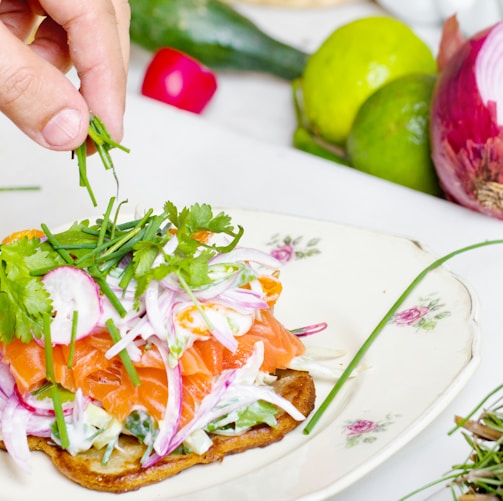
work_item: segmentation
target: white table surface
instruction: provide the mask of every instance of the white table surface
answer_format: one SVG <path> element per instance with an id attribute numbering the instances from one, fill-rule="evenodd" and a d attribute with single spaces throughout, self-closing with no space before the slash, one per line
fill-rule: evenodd
<path id="1" fill-rule="evenodd" d="M 141 116 L 127 115 L 125 144 L 134 148 L 121 175 L 121 192 L 141 205 L 151 206 L 164 201 L 166 191 L 175 203 L 188 203 L 200 199 L 218 205 L 271 211 L 340 222 L 412 238 L 424 243 L 438 256 L 460 247 L 483 240 L 503 237 L 503 222 L 466 210 L 451 203 L 400 187 L 294 150 L 289 145 L 294 123 L 288 84 L 262 75 L 227 75 L 221 75 L 218 95 L 202 117 L 190 116 L 153 101 L 148 105 L 159 109 L 156 123 L 143 123 Z M 431 425 L 409 444 L 359 482 L 333 498 L 339 501 L 385 501 L 396 500 L 413 489 L 438 477 L 467 455 L 466 446 L 462 438 L 446 436 L 456 413 L 467 413 L 490 390 L 502 381 L 503 320 L 500 315 L 503 277 L 503 247 L 496 246 L 460 256 L 448 265 L 474 289 L 479 298 L 482 339 L 481 365 L 463 391 Z M 45 151 L 23 140 L 3 118 L 0 123 L 3 138 L 0 150 L 4 185 L 32 183 L 44 185 L 42 192 L 4 193 L 0 199 L 0 234 L 44 221 L 50 225 L 77 218 L 90 211 L 86 193 L 76 190 L 75 172 L 67 167 L 67 156 Z M 242 10 L 261 22 L 263 27 L 310 50 L 334 27 L 352 18 L 381 11 L 374 5 L 362 2 L 328 9 L 321 16 L 319 11 L 286 11 L 248 6 Z M 134 99 L 149 54 L 136 49 L 132 52 L 130 92 Z M 147 127 L 158 140 L 158 149 L 149 156 L 147 166 L 138 139 Z M 110 193 L 110 175 L 99 172 L 96 191 L 99 197 Z M 425 29 L 432 41 L 439 35 L 434 30 Z M 141 196 L 135 198 L 138 186 L 142 186 Z M 426 499 L 426 492 L 414 499 Z M 22 151 L 14 145 L 23 143 Z"/>

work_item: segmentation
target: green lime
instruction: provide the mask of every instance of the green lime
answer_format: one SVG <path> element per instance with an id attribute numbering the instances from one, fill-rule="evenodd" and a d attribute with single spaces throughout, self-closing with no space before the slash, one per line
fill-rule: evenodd
<path id="1" fill-rule="evenodd" d="M 354 168 L 407 187 L 434 195 L 440 195 L 441 191 L 431 156 L 429 132 L 429 119 L 432 94 L 436 78 L 434 75 L 412 74 L 395 79 L 379 89 L 366 100 L 358 111 L 347 141 L 347 153 Z"/>
<path id="2" fill-rule="evenodd" d="M 344 146 L 356 113 L 361 105 L 369 95 L 390 80 L 409 73 L 436 73 L 436 64 L 432 51 L 406 24 L 394 18 L 378 16 L 358 19 L 335 30 L 308 59 L 302 78 L 302 90 L 305 115 L 312 131 L 330 142 Z"/>

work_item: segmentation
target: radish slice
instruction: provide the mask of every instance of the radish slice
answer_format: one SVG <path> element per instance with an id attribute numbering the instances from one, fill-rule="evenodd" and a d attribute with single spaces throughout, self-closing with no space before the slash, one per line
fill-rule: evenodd
<path id="1" fill-rule="evenodd" d="M 91 333 L 98 322 L 103 311 L 103 306 L 99 288 L 91 276 L 83 270 L 69 266 L 62 266 L 51 271 L 44 276 L 43 283 L 51 298 L 53 306 L 53 318 L 51 324 L 51 336 L 53 344 L 70 344 L 72 333 L 72 324 L 74 311 L 78 311 L 78 322 L 76 334 L 77 340 Z"/>

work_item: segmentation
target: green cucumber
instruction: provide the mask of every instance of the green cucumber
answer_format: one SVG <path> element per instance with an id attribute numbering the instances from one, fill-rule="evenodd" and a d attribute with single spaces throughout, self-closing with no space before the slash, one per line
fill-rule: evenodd
<path id="1" fill-rule="evenodd" d="M 133 43 L 151 51 L 155 51 L 163 47 L 171 47 L 186 53 L 213 69 L 220 69 L 268 73 L 287 80 L 292 80 L 302 74 L 308 55 L 303 51 L 279 41 L 266 34 L 251 21 L 229 5 L 219 0 L 130 0 L 131 14 L 130 36 Z"/>

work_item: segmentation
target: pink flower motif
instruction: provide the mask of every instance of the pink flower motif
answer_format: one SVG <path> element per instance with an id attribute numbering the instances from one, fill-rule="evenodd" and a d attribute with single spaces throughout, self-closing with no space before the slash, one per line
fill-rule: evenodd
<path id="1" fill-rule="evenodd" d="M 271 255 L 275 258 L 279 260 L 280 262 L 285 263 L 289 262 L 295 255 L 293 246 L 290 244 L 285 244 L 280 247 L 271 250 Z"/>
<path id="2" fill-rule="evenodd" d="M 346 429 L 349 436 L 353 436 L 371 432 L 376 430 L 379 426 L 377 422 L 366 420 L 357 420 L 347 426 Z"/>
<path id="3" fill-rule="evenodd" d="M 414 307 L 400 312 L 396 314 L 393 318 L 393 322 L 397 325 L 406 325 L 410 326 L 414 324 L 428 313 L 429 308 L 425 306 L 421 306 L 419 307 Z"/>

